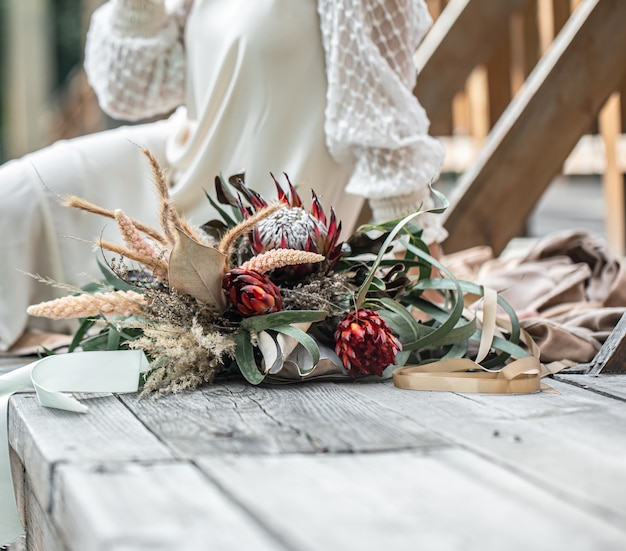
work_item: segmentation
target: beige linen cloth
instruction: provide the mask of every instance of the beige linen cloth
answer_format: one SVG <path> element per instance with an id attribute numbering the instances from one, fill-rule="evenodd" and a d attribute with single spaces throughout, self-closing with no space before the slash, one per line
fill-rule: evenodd
<path id="1" fill-rule="evenodd" d="M 598 237 L 579 231 L 567 231 L 552 234 L 540 240 L 527 255 L 517 258 L 494 258 L 490 247 L 476 247 L 446 256 L 442 261 L 458 278 L 475 282 L 493 288 L 514 307 L 521 320 L 522 327 L 534 337 L 540 349 L 542 362 L 569 360 L 581 364 L 592 359 L 626 310 L 626 275 L 623 260 L 611 254 L 605 241 Z"/>

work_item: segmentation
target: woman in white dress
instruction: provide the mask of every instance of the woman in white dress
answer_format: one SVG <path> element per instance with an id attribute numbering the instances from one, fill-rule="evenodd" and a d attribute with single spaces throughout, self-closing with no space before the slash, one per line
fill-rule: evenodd
<path id="1" fill-rule="evenodd" d="M 345 192 L 368 198 L 377 222 L 397 218 L 429 202 L 428 185 L 436 176 L 444 156 L 441 146 L 427 135 L 428 119 L 411 91 L 416 77 L 411 56 L 431 22 L 423 0 L 177 0 L 110 0 L 94 13 L 87 39 L 85 70 L 104 110 L 118 119 L 136 120 L 176 110 L 163 121 L 117 129 L 60 143 L 0 167 L 0 350 L 7 350 L 27 327 L 46 329 L 48 320 L 26 318 L 27 305 L 56 297 L 56 290 L 22 274 L 20 270 L 79 285 L 86 281 L 84 273 L 97 274 L 96 254 L 80 240 L 116 231 L 97 217 L 60 206 L 58 197 L 73 193 L 106 208 L 120 208 L 137 219 L 156 225 L 157 206 L 149 168 L 139 146 L 150 149 L 168 173 L 172 195 L 180 211 L 198 225 L 213 216 L 204 192 L 212 190 L 213 177 L 245 171 L 247 184 L 269 199 L 276 194 L 269 173 L 286 174 L 303 191 L 314 187 L 326 208 L 333 205 L 346 226 L 353 225 L 360 202 L 343 196 Z M 423 215 L 426 242 L 440 242 L 446 235 L 436 216 Z"/>

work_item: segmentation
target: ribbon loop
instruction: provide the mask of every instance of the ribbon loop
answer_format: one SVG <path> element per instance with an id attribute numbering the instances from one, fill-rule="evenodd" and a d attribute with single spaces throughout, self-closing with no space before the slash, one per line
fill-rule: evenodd
<path id="1" fill-rule="evenodd" d="M 11 543 L 25 533 L 19 517 L 10 466 L 8 438 L 8 406 L 11 395 L 21 390 L 34 389 L 42 406 L 76 412 L 87 412 L 87 407 L 74 398 L 61 392 L 114 392 L 121 393 L 138 391 L 140 373 L 147 369 L 148 361 L 142 351 L 108 351 L 104 352 L 85 352 L 73 354 L 49 356 L 0 376 L 0 546 Z"/>
<path id="2" fill-rule="evenodd" d="M 528 357 L 517 360 L 497 371 L 486 370 L 474 361 L 465 358 L 444 360 L 419 366 L 405 366 L 393 371 L 393 380 L 396 387 L 411 390 L 447 391 L 465 393 L 514 394 L 530 393 L 539 391 L 541 386 L 540 380 L 541 374 L 539 359 L 535 357 Z"/>

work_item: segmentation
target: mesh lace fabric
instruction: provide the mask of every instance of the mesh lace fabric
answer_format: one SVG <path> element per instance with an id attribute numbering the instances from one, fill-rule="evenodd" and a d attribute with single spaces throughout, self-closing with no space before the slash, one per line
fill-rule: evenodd
<path id="1" fill-rule="evenodd" d="M 354 171 L 347 190 L 375 200 L 411 196 L 411 206 L 423 200 L 426 207 L 431 205 L 427 186 L 437 175 L 443 159 L 443 149 L 437 141 L 427 135 L 429 122 L 425 112 L 412 93 L 416 78 L 413 54 L 432 22 L 424 3 L 411 0 L 317 0 L 327 61 L 328 93 L 325 130 L 330 151 L 338 160 L 354 165 Z M 439 227 L 436 238 L 446 234 Z M 394 208 L 386 208 L 393 214 Z"/>

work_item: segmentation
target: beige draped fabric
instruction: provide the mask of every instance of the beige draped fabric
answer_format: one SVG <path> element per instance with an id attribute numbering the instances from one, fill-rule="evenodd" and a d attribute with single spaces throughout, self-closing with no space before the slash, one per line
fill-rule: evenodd
<path id="1" fill-rule="evenodd" d="M 568 231 L 554 234 L 540 240 L 526 256 L 506 259 L 494 259 L 489 249 L 485 247 L 469 249 L 446 257 L 443 261 L 459 278 L 471 280 L 497 290 L 516 310 L 522 321 L 522 327 L 533 336 L 540 348 L 542 362 L 566 360 L 583 363 L 592 359 L 626 310 L 626 271 L 624 260 L 611 254 L 604 239 L 582 232 Z"/>

